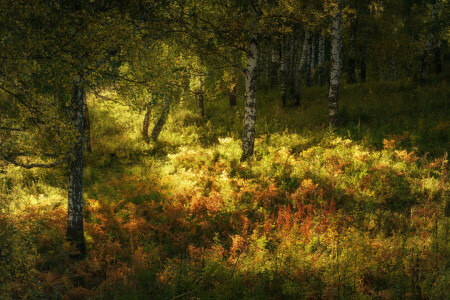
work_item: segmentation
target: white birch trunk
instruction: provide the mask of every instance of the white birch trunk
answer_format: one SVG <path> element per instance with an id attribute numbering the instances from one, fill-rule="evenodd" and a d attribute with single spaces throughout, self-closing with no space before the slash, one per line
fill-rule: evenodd
<path id="1" fill-rule="evenodd" d="M 337 127 L 339 119 L 338 116 L 338 92 L 340 84 L 341 64 L 341 13 L 340 0 L 336 0 L 336 6 L 333 11 L 332 20 L 332 29 L 331 36 L 332 40 L 331 59 L 331 72 L 330 76 L 329 101 L 329 107 L 330 127 Z"/>
<path id="2" fill-rule="evenodd" d="M 257 76 L 256 71 L 257 67 L 258 49 L 257 36 L 254 32 L 250 37 L 250 43 L 247 52 L 247 65 L 244 70 L 245 78 L 245 98 L 244 96 L 245 106 L 244 122 L 243 141 L 242 148 L 243 152 L 241 157 L 241 161 L 244 161 L 253 155 L 255 135 L 256 115 L 256 80 Z"/>

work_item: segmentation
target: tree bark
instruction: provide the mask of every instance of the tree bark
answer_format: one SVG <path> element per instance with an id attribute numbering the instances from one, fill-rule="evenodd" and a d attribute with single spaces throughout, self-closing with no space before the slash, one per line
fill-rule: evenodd
<path id="1" fill-rule="evenodd" d="M 87 152 L 91 153 L 92 152 L 91 143 L 91 133 L 90 135 L 91 130 L 89 114 L 89 110 L 85 95 L 84 96 L 83 104 L 84 124 L 84 141 L 86 148 Z"/>
<path id="2" fill-rule="evenodd" d="M 198 107 L 200 112 L 200 116 L 203 118 L 205 116 L 204 103 L 204 95 L 202 90 L 198 91 L 197 93 Z"/>
<path id="3" fill-rule="evenodd" d="M 430 54 L 432 50 L 432 45 L 434 41 L 436 28 L 437 25 L 436 22 L 437 17 L 439 0 L 435 0 L 435 2 L 433 6 L 431 18 L 431 27 L 428 33 L 428 35 L 425 50 L 422 56 L 421 62 L 420 73 L 420 77 L 422 81 L 424 80 L 428 69 L 428 59 Z"/>
<path id="4" fill-rule="evenodd" d="M 311 39 L 311 52 L 310 69 L 311 75 L 310 82 L 311 80 L 310 84 L 311 86 L 314 82 L 313 78 L 314 78 L 313 74 L 315 74 L 315 70 L 316 66 L 315 64 L 316 58 L 316 44 L 317 34 L 314 33 Z"/>
<path id="5" fill-rule="evenodd" d="M 310 34 L 307 43 L 307 47 L 306 66 L 306 84 L 307 86 L 311 86 L 312 84 L 312 68 L 311 70 L 312 64 L 312 36 L 314 35 Z"/>
<path id="6" fill-rule="evenodd" d="M 287 49 L 289 48 L 287 41 L 287 37 L 284 36 L 282 42 L 282 53 L 280 71 L 281 87 L 281 91 L 282 107 L 286 107 L 287 105 L 287 96 L 286 92 L 287 88 L 287 63 L 288 53 Z"/>
<path id="7" fill-rule="evenodd" d="M 440 41 L 438 41 L 434 49 L 435 67 L 435 73 L 438 74 L 442 72 L 443 71 L 442 67 L 441 56 L 441 45 Z"/>
<path id="8" fill-rule="evenodd" d="M 396 67 L 395 60 L 396 59 L 392 58 L 392 80 L 397 80 L 398 78 L 397 68 Z"/>
<path id="9" fill-rule="evenodd" d="M 278 67 L 279 69 L 278 60 L 278 51 L 277 46 L 278 44 L 275 40 L 274 42 L 271 55 L 271 86 L 272 88 L 276 86 L 278 82 Z"/>
<path id="10" fill-rule="evenodd" d="M 257 100 L 256 95 L 256 83 L 257 75 L 256 71 L 257 65 L 258 49 L 257 36 L 254 32 L 250 38 L 250 43 L 247 52 L 247 65 L 244 70 L 245 78 L 245 109 L 244 122 L 243 141 L 242 148 L 243 152 L 241 157 L 241 161 L 244 161 L 253 155 L 255 136 L 256 114 L 256 104 Z"/>
<path id="11" fill-rule="evenodd" d="M 299 63 L 299 65 L 297 69 L 297 74 L 295 82 L 294 104 L 295 106 L 299 106 L 300 104 L 300 99 L 301 97 L 300 92 L 303 81 L 303 74 L 305 67 L 307 63 L 308 49 L 308 42 L 310 38 L 310 31 L 306 31 L 302 49 L 301 57 Z"/>
<path id="12" fill-rule="evenodd" d="M 229 103 L 230 107 L 235 107 L 237 104 L 237 85 L 236 83 L 233 87 L 231 92 L 229 96 Z"/>
<path id="13" fill-rule="evenodd" d="M 333 128 L 338 126 L 339 119 L 338 114 L 338 92 L 340 84 L 341 58 L 341 13 L 340 0 L 336 0 L 336 6 L 334 9 L 332 19 L 332 30 L 331 34 L 332 40 L 331 63 L 330 85 L 329 92 L 329 113 L 330 121 L 329 125 Z"/>
<path id="14" fill-rule="evenodd" d="M 76 259 L 84 257 L 86 253 L 86 249 L 84 236 L 83 219 L 83 151 L 84 129 L 84 119 L 83 108 L 85 95 L 85 91 L 83 85 L 83 80 L 79 74 L 73 83 L 73 92 L 70 107 L 70 120 L 74 129 L 76 134 L 76 138 L 72 146 L 71 153 L 67 156 L 68 170 L 68 216 L 67 239 L 75 249 L 77 253 L 71 253 L 71 257 Z"/>
<path id="15" fill-rule="evenodd" d="M 153 129 L 151 135 L 151 139 L 155 142 L 156 142 L 165 124 L 167 116 L 169 112 L 170 107 L 170 103 L 169 100 L 166 100 L 165 105 L 162 112 Z"/>
<path id="16" fill-rule="evenodd" d="M 150 105 L 147 105 L 146 110 L 145 116 L 144 116 L 142 132 L 142 137 L 146 140 L 148 140 L 149 139 L 148 132 L 149 127 L 150 119 L 151 110 Z"/>
<path id="17" fill-rule="evenodd" d="M 366 80 L 366 64 L 367 48 L 365 43 L 364 43 L 361 49 L 361 55 L 360 72 L 360 78 L 361 82 L 365 82 Z"/>
<path id="18" fill-rule="evenodd" d="M 317 81 L 318 85 L 322 86 L 324 84 L 325 72 L 324 61 L 325 63 L 325 40 L 324 36 L 320 34 L 319 36 L 318 49 L 318 64 Z"/>
<path id="19" fill-rule="evenodd" d="M 355 44 L 356 46 L 356 30 L 357 32 L 356 20 L 352 20 L 350 27 L 350 33 L 349 54 L 348 63 L 347 67 L 348 83 L 355 83 L 356 81 L 355 71 L 356 57 Z"/>

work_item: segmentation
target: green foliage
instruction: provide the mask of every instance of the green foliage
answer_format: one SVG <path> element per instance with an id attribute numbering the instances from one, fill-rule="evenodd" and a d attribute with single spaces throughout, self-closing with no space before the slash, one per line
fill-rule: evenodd
<path id="1" fill-rule="evenodd" d="M 193 103 L 186 101 L 177 105 L 171 113 L 157 143 L 148 144 L 140 138 L 142 115 L 117 103 L 100 103 L 90 96 L 93 142 L 93 153 L 87 155 L 85 173 L 85 233 L 89 255 L 84 261 L 74 262 L 69 259 L 70 246 L 65 242 L 64 172 L 60 170 L 23 170 L 8 166 L 0 181 L 4 217 L 0 222 L 2 230 L 2 269 L 4 298 L 28 297 L 82 299 L 171 299 L 176 297 L 212 299 L 330 298 L 394 298 L 413 297 L 446 298 L 449 279 L 447 260 L 450 249 L 448 238 L 448 159 L 443 150 L 448 142 L 447 134 L 432 139 L 425 134 L 430 127 L 445 123 L 445 112 L 439 113 L 425 105 L 445 107 L 443 80 L 413 90 L 410 82 L 372 83 L 356 86 L 343 86 L 342 93 L 345 115 L 344 127 L 336 132 L 326 131 L 326 104 L 321 98 L 327 91 L 319 87 L 305 88 L 302 107 L 282 110 L 276 100 L 276 90 L 260 95 L 259 124 L 254 157 L 248 162 L 240 163 L 240 107 L 230 109 L 223 101 L 206 102 L 206 118 L 198 117 Z M 418 114 L 428 121 L 423 127 L 415 126 Z M 407 99 L 415 99 L 413 109 Z"/>

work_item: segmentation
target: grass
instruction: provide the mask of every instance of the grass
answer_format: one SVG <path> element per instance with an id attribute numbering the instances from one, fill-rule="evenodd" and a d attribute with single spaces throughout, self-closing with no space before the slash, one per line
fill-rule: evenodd
<path id="1" fill-rule="evenodd" d="M 426 298 L 447 298 L 450 281 L 448 232 L 449 228 L 449 195 L 448 168 L 450 94 L 445 76 L 420 86 L 411 81 L 379 82 L 343 86 L 340 92 L 342 128 L 332 133 L 327 128 L 327 112 L 326 87 L 305 88 L 300 107 L 282 109 L 278 89 L 259 92 L 257 135 L 254 158 L 245 163 L 239 163 L 243 112 L 242 99 L 237 108 L 229 108 L 226 101 L 213 100 L 206 102 L 206 118 L 200 118 L 193 103 L 187 100 L 172 111 L 158 142 L 147 144 L 139 137 L 143 115 L 123 106 L 90 100 L 93 141 L 93 154 L 86 154 L 85 179 L 85 235 L 90 254 L 84 261 L 74 262 L 68 258 L 69 246 L 64 240 L 66 217 L 65 171 L 62 167 L 49 170 L 26 170 L 10 167 L 0 176 L 0 295 L 6 299 L 24 298 L 73 299 L 205 299 Z"/>

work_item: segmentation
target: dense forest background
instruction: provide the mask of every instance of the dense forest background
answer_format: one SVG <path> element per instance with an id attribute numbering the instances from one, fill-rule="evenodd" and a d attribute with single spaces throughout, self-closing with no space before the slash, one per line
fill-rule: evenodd
<path id="1" fill-rule="evenodd" d="M 433 299 L 450 299 L 449 241 L 450 193 L 448 155 L 450 147 L 450 95 L 449 82 L 450 2 L 446 0 L 140 0 L 0 0 L 0 299 Z"/>

